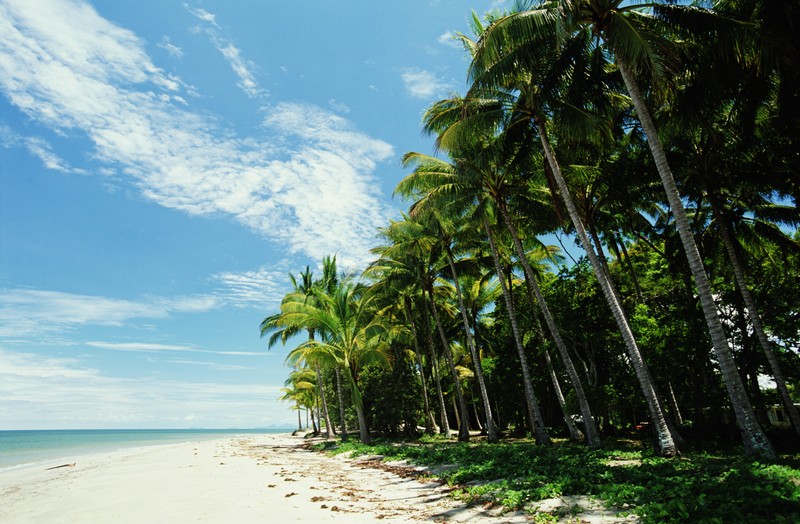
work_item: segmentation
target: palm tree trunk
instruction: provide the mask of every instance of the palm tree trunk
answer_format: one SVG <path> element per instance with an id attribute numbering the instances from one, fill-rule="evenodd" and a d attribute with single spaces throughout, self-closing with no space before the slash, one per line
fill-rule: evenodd
<path id="1" fill-rule="evenodd" d="M 456 291 L 467 343 L 473 362 L 475 369 L 475 375 L 478 383 L 481 399 L 484 409 L 488 442 L 498 442 L 498 437 L 492 417 L 491 406 L 485 382 L 482 364 L 473 339 L 460 285 L 452 254 L 449 246 L 446 246 L 446 252 Z"/>
<path id="2" fill-rule="evenodd" d="M 344 368 L 347 379 L 350 386 L 354 406 L 356 410 L 359 427 L 359 432 L 361 443 L 365 444 L 369 444 L 371 440 L 365 417 L 363 406 L 363 398 L 359 389 L 352 371 L 349 367 L 345 366 Z"/>
<path id="3" fill-rule="evenodd" d="M 680 427 L 684 424 L 680 409 L 677 402 L 671 380 L 669 383 L 668 381 L 669 399 L 675 420 Z"/>
<path id="4" fill-rule="evenodd" d="M 321 400 L 324 419 L 326 426 L 326 438 L 329 439 L 333 438 L 332 431 L 332 426 L 327 405 L 324 383 L 321 371 L 321 368 L 318 362 L 314 362 L 314 368 L 317 380 L 317 386 Z M 308 334 L 309 340 L 313 340 L 315 339 L 313 330 L 309 329 Z M 320 419 L 320 426 L 322 421 Z"/>
<path id="5" fill-rule="evenodd" d="M 411 304 L 411 299 L 405 298 L 406 305 L 407 319 L 411 329 L 415 355 L 419 369 L 420 378 L 423 392 L 425 427 L 425 433 L 433 436 L 435 423 L 433 415 L 430 408 L 428 389 L 426 381 L 418 338 L 415 322 L 413 318 L 413 312 L 410 308 Z"/>
<path id="6" fill-rule="evenodd" d="M 597 448 L 601 446 L 601 439 L 584 390 L 578 374 L 552 315 L 546 303 L 540 287 L 527 258 L 516 228 L 511 219 L 504 201 L 497 201 L 503 219 L 512 237 L 518 257 L 522 265 L 531 295 L 531 301 L 538 304 L 543 316 L 561 357 L 574 388 L 585 427 L 587 442 L 590 447 Z"/>
<path id="7" fill-rule="evenodd" d="M 319 430 L 315 419 L 314 408 L 313 406 L 310 407 L 306 409 L 308 409 L 307 413 L 310 412 L 312 428 L 312 430 L 314 434 L 315 435 L 319 434 Z"/>
<path id="8" fill-rule="evenodd" d="M 753 296 L 749 289 L 748 280 L 730 231 L 728 222 L 725 218 L 717 203 L 712 199 L 712 209 L 720 225 L 722 240 L 730 260 L 736 283 L 742 296 L 753 329 L 769 364 L 778 391 L 794 428 L 800 437 L 800 414 L 795 406 L 787 388 L 784 376 L 766 333 Z"/>
<path id="9" fill-rule="evenodd" d="M 547 348 L 543 348 L 544 353 L 548 369 L 557 399 L 563 415 L 565 423 L 572 439 L 576 441 L 580 441 L 584 439 L 584 435 L 577 427 L 574 421 L 568 412 L 564 395 L 550 356 L 549 352 Z"/>
<path id="10" fill-rule="evenodd" d="M 434 349 L 433 336 L 429 329 L 427 332 L 427 337 L 430 361 L 438 398 L 440 413 L 440 426 L 439 430 L 440 434 L 446 435 L 450 437 L 451 431 L 446 411 L 446 407 L 437 363 L 436 354 Z M 431 316 L 427 300 L 425 296 L 425 291 L 423 288 L 423 301 L 427 315 Z"/>
<path id="11" fill-rule="evenodd" d="M 458 440 L 464 442 L 469 441 L 468 413 L 466 404 L 458 375 L 444 330 L 440 320 L 435 302 L 433 299 L 433 292 L 429 287 L 428 292 L 430 301 L 430 305 L 437 328 L 439 334 L 442 342 L 444 355 L 450 369 L 454 385 L 456 396 L 458 403 L 457 418 L 458 428 Z"/>
<path id="12" fill-rule="evenodd" d="M 332 430 L 332 426 L 328 410 L 323 379 L 319 363 L 315 363 L 315 371 L 317 379 L 322 408 L 322 413 L 324 417 L 324 421 L 326 426 L 326 438 L 329 439 L 333 438 Z"/>
<path id="13" fill-rule="evenodd" d="M 369 444 L 371 440 L 367 426 L 364 410 L 362 405 L 356 405 L 357 416 L 359 423 L 359 429 L 360 439 L 362 444 Z"/>
<path id="14" fill-rule="evenodd" d="M 640 303 L 644 301 L 642 290 L 639 281 L 637 273 L 625 246 L 624 238 L 620 234 L 618 239 L 615 234 L 613 243 L 617 258 L 621 260 L 624 260 L 633 282 L 637 297 Z M 619 247 L 616 247 L 617 243 Z"/>
<path id="15" fill-rule="evenodd" d="M 747 455 L 757 455 L 773 459 L 776 455 L 770 443 L 755 417 L 718 315 L 707 274 L 689 224 L 684 207 L 655 126 L 635 78 L 625 62 L 617 58 L 617 64 L 631 98 L 644 131 L 670 206 L 693 277 L 720 370 L 734 411 Z"/>
<path id="16" fill-rule="evenodd" d="M 625 343 L 626 349 L 648 407 L 652 423 L 656 432 L 658 451 L 665 456 L 675 456 L 678 452 L 674 440 L 669 430 L 663 409 L 655 391 L 652 378 L 640 352 L 624 312 L 618 300 L 612 284 L 592 246 L 565 181 L 549 140 L 543 121 L 538 120 L 537 124 L 543 148 L 560 193 L 583 248 L 589 258 L 598 281 Z"/>
<path id="17" fill-rule="evenodd" d="M 478 409 L 477 404 L 478 403 L 474 403 L 472 404 L 473 408 L 473 413 L 476 419 L 476 426 L 478 430 L 481 434 L 484 434 L 485 432 L 484 428 L 480 421 L 481 421 L 481 416 Z"/>
<path id="18" fill-rule="evenodd" d="M 302 430 L 301 407 L 300 409 L 299 403 L 297 406 L 298 420 L 298 431 Z"/>
<path id="19" fill-rule="evenodd" d="M 341 383 L 341 374 L 338 365 L 334 366 L 335 374 L 340 417 L 341 429 L 341 440 L 345 443 L 348 439 L 348 434 L 346 424 L 345 411 L 344 398 Z"/>
<path id="20" fill-rule="evenodd" d="M 551 440 L 545 429 L 544 423 L 536 396 L 532 386 L 531 378 L 516 316 L 515 310 L 505 278 L 498 252 L 488 220 L 484 212 L 483 223 L 490 245 L 495 266 L 508 312 L 523 377 L 523 385 L 532 433 L 537 443 L 544 445 L 551 444 Z"/>

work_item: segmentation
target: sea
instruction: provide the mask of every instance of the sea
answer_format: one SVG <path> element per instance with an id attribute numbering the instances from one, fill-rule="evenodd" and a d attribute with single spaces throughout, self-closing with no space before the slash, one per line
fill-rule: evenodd
<path id="1" fill-rule="evenodd" d="M 291 429 L 115 429 L 96 430 L 10 430 L 0 431 L 0 472 L 41 463 L 65 461 L 70 462 L 76 456 L 143 446 L 210 440 L 241 435 L 251 435 L 289 433 Z"/>

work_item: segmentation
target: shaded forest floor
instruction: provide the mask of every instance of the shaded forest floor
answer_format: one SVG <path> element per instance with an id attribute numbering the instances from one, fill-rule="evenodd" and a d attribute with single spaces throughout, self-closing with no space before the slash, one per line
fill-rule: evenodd
<path id="1" fill-rule="evenodd" d="M 539 446 L 528 440 L 504 440 L 496 445 L 483 442 L 460 443 L 439 437 L 424 437 L 418 440 L 376 439 L 369 447 L 353 441 L 345 443 L 329 441 L 316 445 L 317 449 L 336 454 L 347 452 L 355 456 L 370 456 L 379 468 L 391 468 L 395 473 L 434 478 L 450 486 L 454 497 L 471 504 L 525 512 L 533 522 L 592 522 L 587 508 L 602 507 L 621 518 L 646 523 L 753 523 L 800 522 L 800 458 L 797 454 L 785 455 L 775 462 L 756 461 L 727 450 L 686 452 L 677 458 L 661 458 L 637 441 L 620 439 L 604 442 L 603 449 L 593 450 L 575 443 L 560 441 L 549 447 Z"/>

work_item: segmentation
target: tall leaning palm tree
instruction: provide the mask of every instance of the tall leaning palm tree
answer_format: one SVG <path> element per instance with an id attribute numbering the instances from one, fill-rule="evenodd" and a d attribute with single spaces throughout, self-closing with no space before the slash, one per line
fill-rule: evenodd
<path id="1" fill-rule="evenodd" d="M 774 450 L 756 419 L 720 320 L 705 267 L 695 240 L 680 194 L 647 102 L 641 90 L 638 76 L 648 73 L 656 85 L 665 81 L 669 73 L 667 63 L 671 58 L 670 35 L 658 30 L 657 22 L 670 24 L 670 29 L 681 29 L 675 20 L 690 17 L 707 22 L 706 27 L 709 31 L 734 31 L 732 27 L 718 27 L 712 13 L 701 9 L 649 3 L 645 6 L 627 5 L 621 0 L 611 1 L 585 0 L 574 4 L 567 12 L 566 20 L 577 29 L 590 31 L 599 36 L 600 40 L 613 55 L 647 139 L 660 178 L 691 270 L 713 346 L 747 453 L 769 457 L 775 457 Z"/>
<path id="2" fill-rule="evenodd" d="M 517 160 L 500 137 L 493 137 L 470 132 L 460 134 L 458 139 L 438 140 L 437 144 L 445 148 L 456 159 L 451 163 L 420 153 L 408 153 L 404 162 L 409 165 L 417 164 L 416 178 L 431 181 L 437 179 L 439 187 L 430 189 L 441 194 L 456 193 L 489 199 L 498 211 L 503 223 L 511 235 L 516 253 L 527 279 L 532 302 L 538 304 L 574 386 L 582 417 L 585 422 L 587 442 L 593 447 L 599 447 L 601 442 L 590 407 L 579 377 L 542 293 L 517 229 L 508 209 L 507 199 L 515 190 L 514 184 L 518 184 L 519 177 L 515 177 L 514 167 Z M 440 137 L 458 127 L 468 128 L 470 123 L 465 123 L 462 116 L 456 116 L 455 120 L 450 119 L 443 113 L 463 115 L 469 104 L 460 99 L 454 98 L 435 104 L 426 114 L 425 119 L 427 131 L 441 131 Z M 400 189 L 405 190 L 403 184 L 413 187 L 415 180 L 410 175 L 407 182 L 401 182 Z M 484 227 L 487 234 L 491 231 Z"/>
<path id="3" fill-rule="evenodd" d="M 414 167 L 414 171 L 398 184 L 396 193 L 406 196 L 415 196 L 420 199 L 412 206 L 412 216 L 416 213 L 425 213 L 427 209 L 449 209 L 454 216 L 461 214 L 472 218 L 478 226 L 478 219 L 488 237 L 494 235 L 484 215 L 487 211 L 487 197 L 484 192 L 480 176 L 474 176 L 477 172 L 464 163 L 457 162 L 452 163 L 426 155 L 412 152 L 406 154 L 404 158 L 405 165 Z M 523 383 L 530 422 L 537 441 L 544 444 L 551 441 L 544 428 L 537 399 L 532 387 L 521 335 L 516 327 L 516 318 L 513 307 L 509 302 L 508 289 L 504 289 L 504 294 L 515 335 L 515 343 L 523 374 Z M 502 270 L 495 256 L 495 263 L 501 285 L 505 287 L 505 280 L 500 276 Z M 479 148 L 473 147 L 470 152 L 478 155 Z M 480 202 L 479 207 L 475 207 L 476 202 Z"/>
<path id="4" fill-rule="evenodd" d="M 614 0 L 556 0 L 545 2 L 494 20 L 482 34 L 475 48 L 471 72 L 474 79 L 485 87 L 499 83 L 532 66 L 536 68 L 530 72 L 534 78 L 560 76 L 552 67 L 541 71 L 541 49 L 550 50 L 550 64 L 571 69 L 588 51 L 601 58 L 613 57 L 643 129 L 671 208 L 698 292 L 714 349 L 737 420 L 747 453 L 774 457 L 774 451 L 755 418 L 717 313 L 709 282 L 659 136 L 638 82 L 637 74 L 647 71 L 655 80 L 664 80 L 669 54 L 668 35 L 663 34 L 664 26 L 656 28 L 654 12 L 662 20 L 668 20 L 670 14 L 695 15 L 709 21 L 714 19 L 707 12 L 682 6 L 667 6 L 656 3 L 641 4 Z M 543 108 L 534 117 L 550 165 L 554 172 L 558 170 L 554 151 L 547 142 Z M 619 301 L 614 290 L 601 283 L 608 302 Z M 669 431 L 656 420 L 659 437 L 665 437 Z M 632 340 L 623 329 L 623 335 L 629 347 Z M 623 311 L 612 308 L 616 319 Z M 567 190 L 558 185 L 563 197 Z"/>
<path id="5" fill-rule="evenodd" d="M 436 232 L 452 277 L 452 282 L 458 302 L 458 307 L 465 335 L 466 344 L 472 358 L 475 377 L 477 382 L 484 411 L 487 436 L 488 442 L 495 442 L 499 439 L 492 414 L 492 409 L 484 376 L 482 363 L 477 350 L 474 340 L 468 312 L 465 304 L 458 271 L 456 267 L 456 260 L 453 246 L 458 227 L 449 217 L 442 216 L 437 210 L 429 209 L 427 217 L 422 214 L 417 215 L 416 219 L 429 224 Z"/>

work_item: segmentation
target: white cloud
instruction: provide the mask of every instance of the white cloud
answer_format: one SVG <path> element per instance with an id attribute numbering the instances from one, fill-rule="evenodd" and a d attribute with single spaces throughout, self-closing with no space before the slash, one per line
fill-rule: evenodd
<path id="1" fill-rule="evenodd" d="M 22 147 L 28 150 L 29 153 L 38 158 L 46 168 L 63 173 L 69 173 L 86 174 L 85 170 L 72 167 L 62 158 L 52 151 L 52 147 L 45 139 L 38 137 L 27 137 L 16 134 L 13 130 L 4 123 L 0 122 L 0 145 L 7 148 L 16 147 Z"/>
<path id="2" fill-rule="evenodd" d="M 350 122 L 318 107 L 300 104 L 279 104 L 267 112 L 267 129 L 273 133 L 269 143 L 251 138 L 236 138 L 206 116 L 187 110 L 181 91 L 195 92 L 180 80 L 158 69 L 144 51 L 143 42 L 134 34 L 103 19 L 89 5 L 80 1 L 40 0 L 36 2 L 9 0 L 0 7 L 0 87 L 15 106 L 31 118 L 65 135 L 74 132 L 86 135 L 95 144 L 94 159 L 133 179 L 144 196 L 161 205 L 197 215 L 227 214 L 265 237 L 318 260 L 323 256 L 337 252 L 343 264 L 366 261 L 375 229 L 391 211 L 379 201 L 372 175 L 378 163 L 394 154 L 391 145 L 354 130 Z M 197 9 L 195 15 L 215 26 L 214 15 Z M 230 46 L 227 52 L 232 61 L 239 54 Z"/>
<path id="3" fill-rule="evenodd" d="M 414 97 L 422 99 L 429 99 L 435 96 L 441 96 L 453 86 L 438 78 L 432 73 L 424 70 L 414 69 L 410 69 L 400 74 L 407 91 Z"/>
<path id="4" fill-rule="evenodd" d="M 284 294 L 288 278 L 285 272 L 272 270 L 262 267 L 254 271 L 239 272 L 225 272 L 217 274 L 212 277 L 223 285 L 223 288 L 216 293 L 225 303 L 240 306 L 255 306 L 261 308 L 265 308 L 279 304 Z"/>
<path id="5" fill-rule="evenodd" d="M 228 40 L 222 37 L 219 33 L 219 28 L 214 15 L 202 9 L 192 9 L 186 4 L 183 5 L 195 16 L 201 20 L 211 25 L 204 30 L 214 45 L 217 49 L 229 63 L 232 69 L 239 79 L 238 85 L 250 98 L 256 98 L 267 94 L 266 90 L 262 89 L 258 84 L 252 71 L 255 65 L 243 58 L 239 49 Z"/>
<path id="6" fill-rule="evenodd" d="M 287 406 L 274 401 L 280 394 L 280 387 L 257 384 L 198 382 L 179 382 L 142 377 L 131 379 L 103 375 L 99 370 L 83 368 L 79 360 L 59 358 L 37 353 L 11 353 L 0 348 L 0 415 L 0 429 L 99 428 L 119 427 L 152 428 L 174 427 L 245 428 L 272 426 L 292 427 L 294 418 Z"/>
<path id="7" fill-rule="evenodd" d="M 161 48 L 167 51 L 167 52 L 172 58 L 179 59 L 183 56 L 183 51 L 180 47 L 176 46 L 170 42 L 170 37 L 164 36 L 157 46 Z"/>
<path id="8" fill-rule="evenodd" d="M 331 108 L 335 111 L 339 113 L 350 113 L 351 109 L 347 104 L 338 101 L 334 99 L 330 99 L 328 103 Z"/>
<path id="9" fill-rule="evenodd" d="M 219 300 L 212 297 L 180 297 L 172 299 L 158 297 L 143 301 L 132 301 L 96 296 L 73 294 L 54 291 L 29 290 L 23 289 L 5 290 L 0 289 L 0 337 L 23 337 L 48 333 L 65 332 L 82 325 L 119 326 L 134 319 L 155 318 L 165 318 L 175 312 L 199 312 L 211 310 L 220 305 Z"/>
<path id="10" fill-rule="evenodd" d="M 201 8 L 192 8 L 186 3 L 182 4 L 195 16 L 201 20 L 209 23 L 216 26 L 216 16 Z"/>
<path id="11" fill-rule="evenodd" d="M 191 346 L 141 342 L 116 342 L 91 341 L 83 343 L 85 346 L 112 351 L 149 353 L 174 352 L 191 352 L 211 354 L 227 356 L 265 356 L 266 353 L 234 351 L 217 351 L 198 348 Z"/>
<path id="12" fill-rule="evenodd" d="M 441 44 L 446 46 L 457 49 L 462 49 L 463 45 L 456 37 L 456 33 L 453 31 L 447 31 L 438 37 L 437 41 Z"/>
<path id="13" fill-rule="evenodd" d="M 264 121 L 266 125 L 297 138 L 305 145 L 296 150 L 290 151 L 287 159 L 273 161 L 268 168 L 275 177 L 271 202 L 278 207 L 293 211 L 292 215 L 283 214 L 276 233 L 292 252 L 303 251 L 317 261 L 327 255 L 336 254 L 343 267 L 361 263 L 369 259 L 369 250 L 375 239 L 378 226 L 385 223 L 390 211 L 380 204 L 373 179 L 365 174 L 373 172 L 378 162 L 388 159 L 394 152 L 390 145 L 355 131 L 346 119 L 311 105 L 282 103 L 273 109 Z"/>

